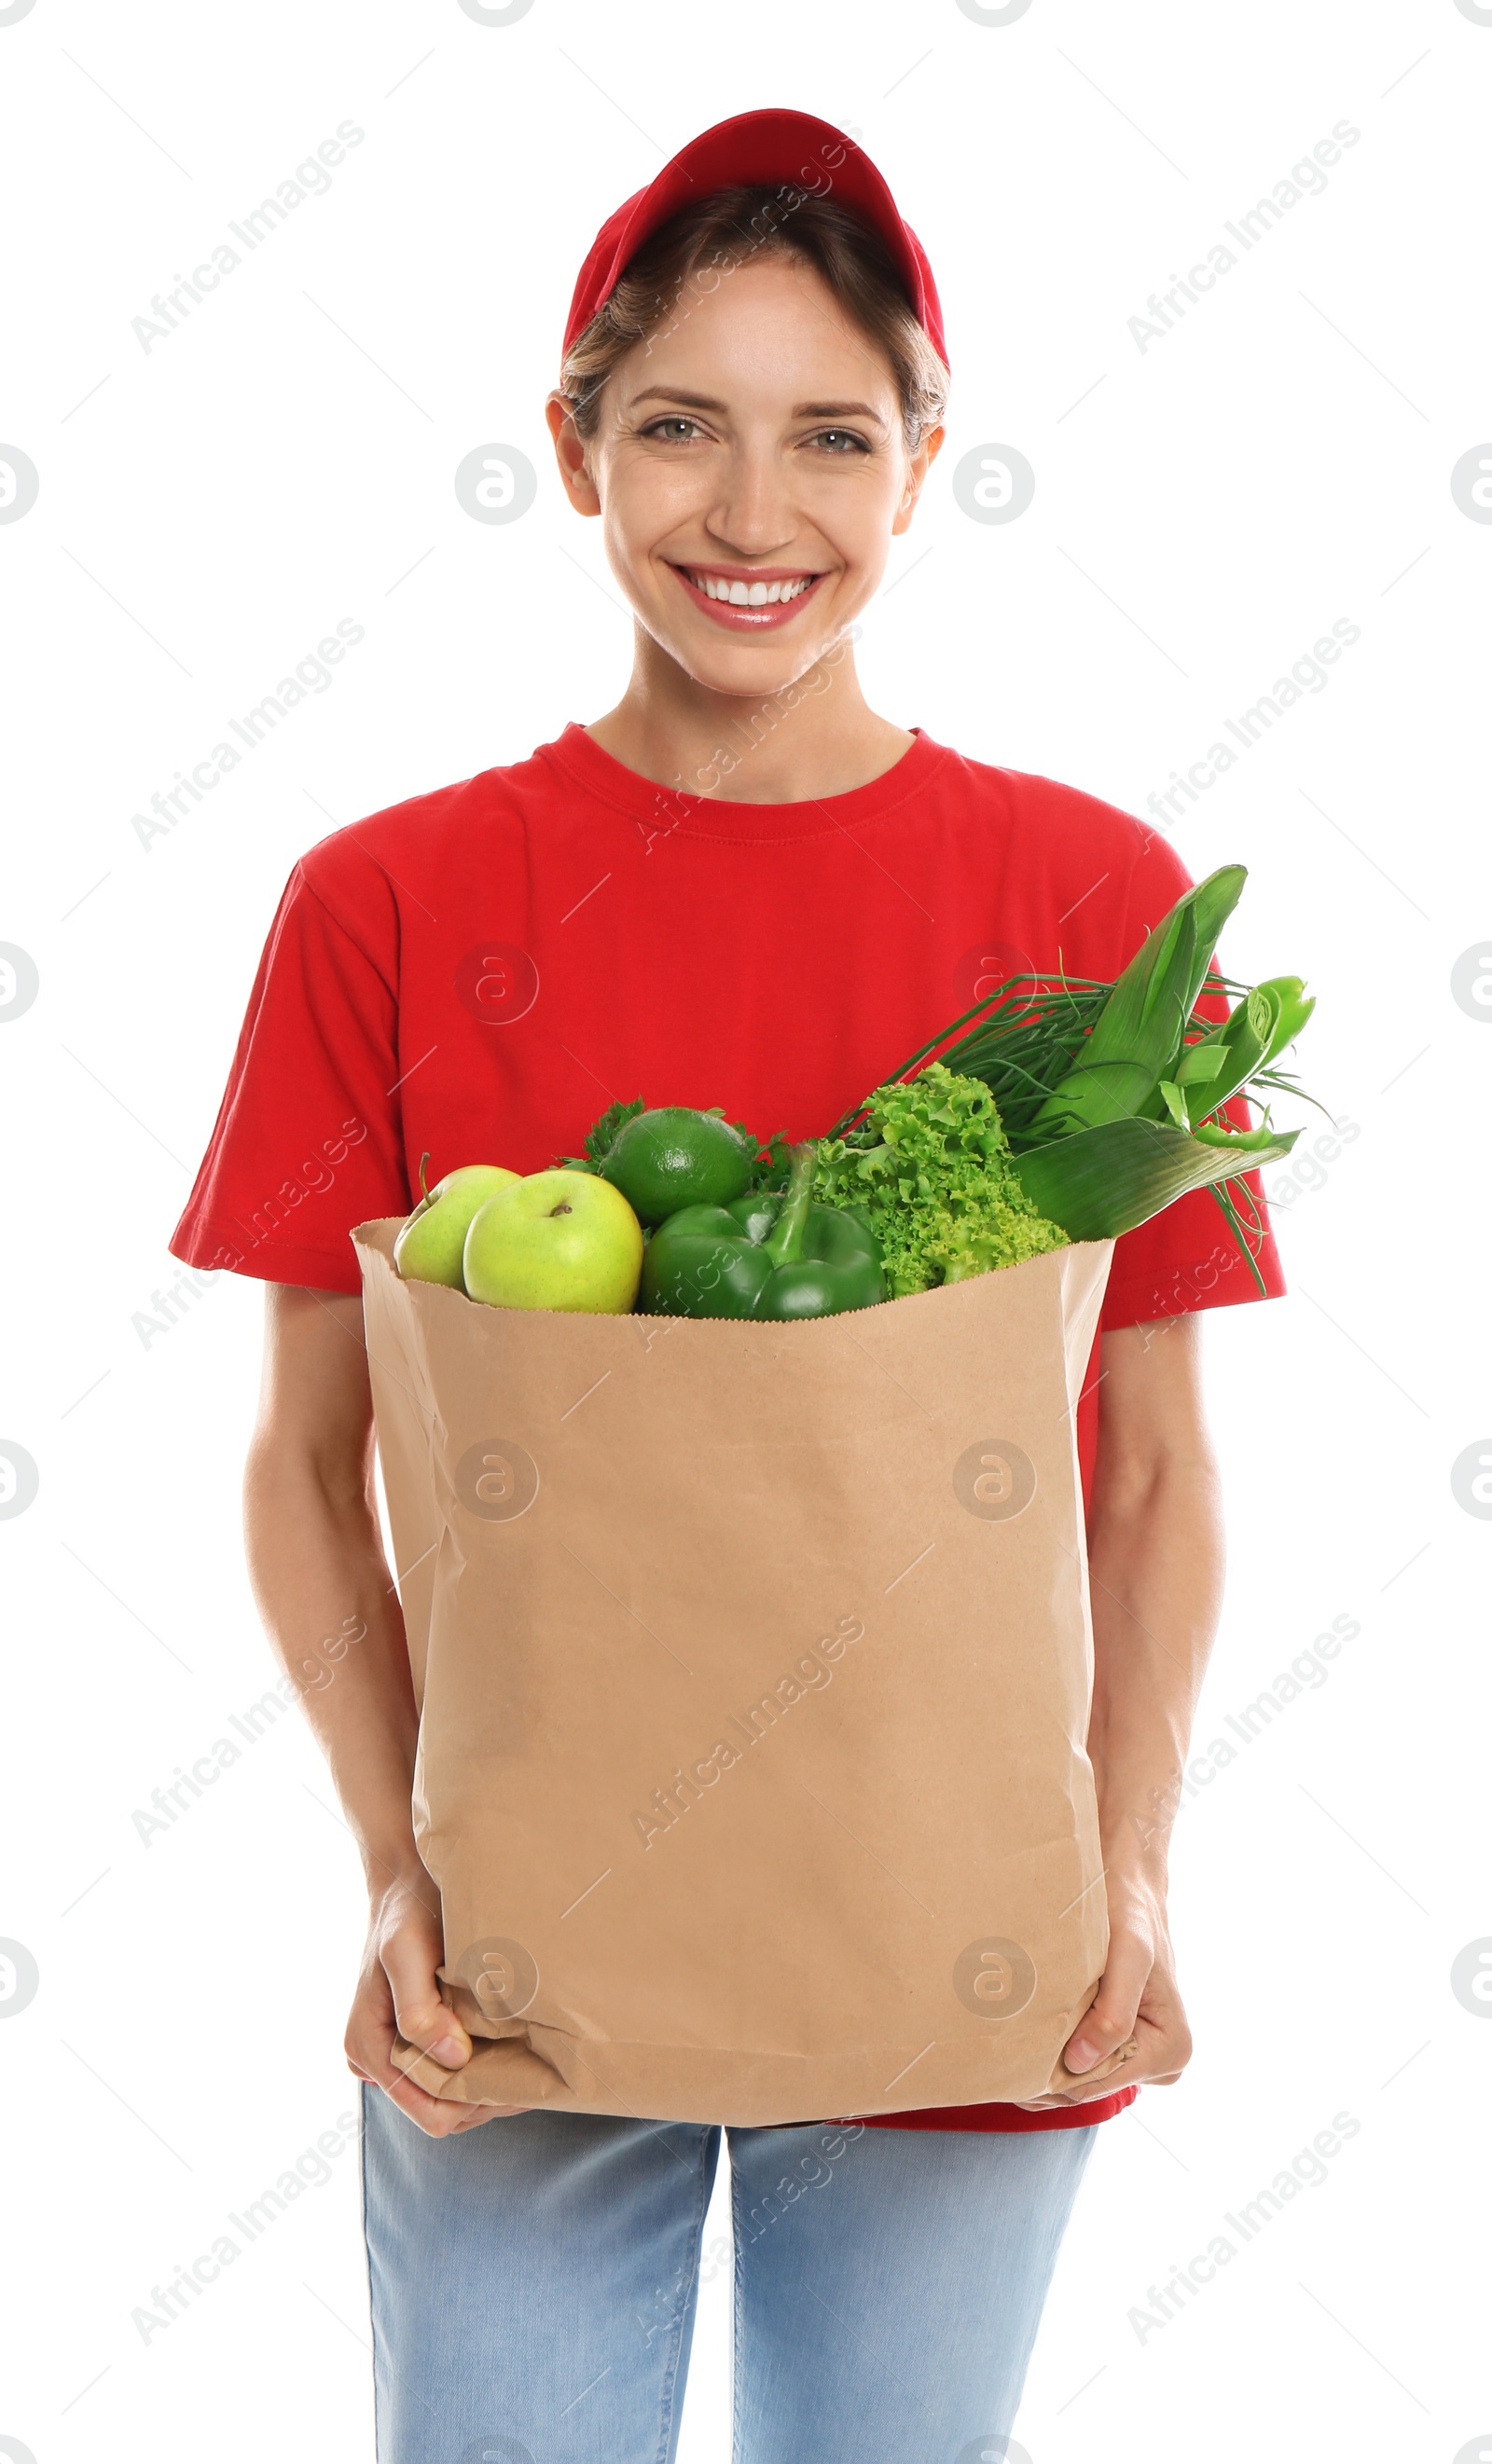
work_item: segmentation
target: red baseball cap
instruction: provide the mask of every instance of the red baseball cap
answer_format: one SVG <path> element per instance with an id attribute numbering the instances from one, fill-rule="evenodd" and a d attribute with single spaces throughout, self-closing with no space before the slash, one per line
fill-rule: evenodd
<path id="1" fill-rule="evenodd" d="M 630 261 L 647 238 L 685 205 L 735 185 L 786 186 L 835 199 L 863 218 L 883 239 L 901 275 L 918 320 L 946 365 L 940 302 L 928 260 L 915 234 L 902 219 L 884 179 L 855 142 L 833 124 L 806 113 L 766 108 L 739 115 L 709 128 L 681 148 L 650 184 L 626 201 L 603 225 L 577 279 L 565 335 L 564 353 L 609 297 Z"/>

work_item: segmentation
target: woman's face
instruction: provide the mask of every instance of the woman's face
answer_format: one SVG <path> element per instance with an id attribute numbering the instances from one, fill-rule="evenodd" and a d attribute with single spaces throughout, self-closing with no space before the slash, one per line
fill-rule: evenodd
<path id="1" fill-rule="evenodd" d="M 815 272 L 796 260 L 770 256 L 723 275 L 707 295 L 687 284 L 676 319 L 627 354 L 602 393 L 600 429 L 584 451 L 557 396 L 548 410 L 568 492 L 579 511 L 600 516 L 611 566 L 645 630 L 699 685 L 732 695 L 769 693 L 804 674 L 855 619 L 880 583 L 893 535 L 905 530 L 941 429 L 908 456 L 892 369 L 880 350 L 843 313 Z"/>

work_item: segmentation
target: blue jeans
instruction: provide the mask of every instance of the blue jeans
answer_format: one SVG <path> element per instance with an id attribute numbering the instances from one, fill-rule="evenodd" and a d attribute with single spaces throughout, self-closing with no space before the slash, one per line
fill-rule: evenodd
<path id="1" fill-rule="evenodd" d="M 701 2240 L 722 2133 L 716 2127 L 531 2111 L 442 2141 L 427 2137 L 379 2090 L 364 2084 L 364 2215 L 368 2253 L 379 2464 L 672 2464 L 689 2355 Z M 728 2129 L 735 2252 L 734 2464 L 969 2464 L 1005 2455 L 1046 2292 L 1097 2125 L 1019 2134 L 814 2125 Z"/>

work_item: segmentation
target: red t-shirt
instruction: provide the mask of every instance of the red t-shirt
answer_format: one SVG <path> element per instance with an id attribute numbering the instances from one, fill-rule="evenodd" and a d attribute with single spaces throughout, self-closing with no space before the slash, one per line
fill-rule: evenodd
<path id="1" fill-rule="evenodd" d="M 1007 972 L 1032 968 L 1110 979 L 1190 883 L 1169 844 L 1119 809 L 1048 779 L 970 762 L 923 735 L 887 773 L 851 793 L 799 803 L 751 803 L 680 795 L 624 768 L 574 724 L 529 759 L 404 803 L 324 838 L 293 869 L 267 940 L 211 1142 L 170 1248 L 185 1263 L 351 1294 L 362 1288 L 350 1227 L 410 1209 L 427 1150 L 430 1180 L 473 1160 L 533 1172 L 578 1152 L 590 1122 L 614 1098 L 721 1107 L 762 1135 L 815 1136 Z M 1118 1242 L 1101 1324 L 1106 1330 L 1258 1296 L 1216 1205 L 1200 1191 Z M 1077 2126 L 1116 2112 L 1136 2089 L 1082 2106 L 1033 2114 L 1000 2103 L 878 2118 L 908 2126 L 1018 2129 Z M 1096 1367 L 1077 1417 L 1085 1492 L 1097 1441 Z M 1284 1287 L 1268 1230 L 1258 1263 L 1271 1294 Z"/>

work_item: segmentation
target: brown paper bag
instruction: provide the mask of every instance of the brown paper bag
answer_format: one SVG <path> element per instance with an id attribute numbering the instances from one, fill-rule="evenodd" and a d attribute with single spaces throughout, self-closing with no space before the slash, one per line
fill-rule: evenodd
<path id="1" fill-rule="evenodd" d="M 1087 1733 L 1092 1651 L 1073 1408 L 1097 1322 L 1112 1244 L 1081 1244 L 924 1295 L 814 1321 L 760 1324 L 492 1309 L 395 1274 L 390 1219 L 358 1228 L 377 1433 L 421 1722 L 414 1795 L 415 1837 L 442 1897 L 446 1994 L 477 2044 L 456 2075 L 402 2044 L 397 2058 L 422 2087 L 451 2098 L 641 2117 L 761 2124 L 1045 2096 L 1074 2083 L 1059 2050 L 1095 1993 L 1106 1948 L 1106 1918 Z"/>

